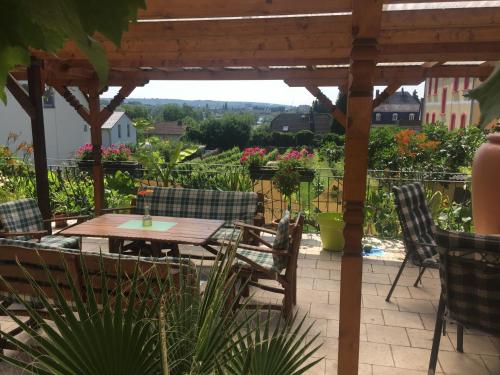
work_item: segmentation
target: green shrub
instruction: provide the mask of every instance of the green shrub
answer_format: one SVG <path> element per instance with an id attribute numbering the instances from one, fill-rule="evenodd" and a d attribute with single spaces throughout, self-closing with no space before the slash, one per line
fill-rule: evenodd
<path id="1" fill-rule="evenodd" d="M 295 134 L 296 144 L 298 146 L 313 146 L 314 144 L 314 134 L 312 131 L 308 130 L 301 130 Z"/>

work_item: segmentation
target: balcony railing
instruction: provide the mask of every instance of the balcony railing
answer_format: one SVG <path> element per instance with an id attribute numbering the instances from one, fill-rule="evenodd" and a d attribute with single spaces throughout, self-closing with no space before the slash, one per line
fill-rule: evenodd
<path id="1" fill-rule="evenodd" d="M 399 237 L 400 231 L 398 220 L 394 208 L 391 190 L 392 186 L 419 181 L 425 186 L 429 206 L 437 225 L 443 228 L 467 231 L 472 230 L 470 187 L 470 177 L 460 174 L 448 174 L 446 179 L 441 178 L 444 174 L 434 175 L 428 172 L 368 171 L 365 219 L 365 233 L 390 238 Z M 169 185 L 187 188 L 253 191 L 264 194 L 265 200 L 265 217 L 267 222 L 280 218 L 286 206 L 283 196 L 270 180 L 251 180 L 245 168 L 241 166 L 232 166 L 217 164 L 205 164 L 201 169 L 199 164 L 185 163 L 172 171 Z M 303 182 L 292 198 L 292 210 L 305 212 L 308 231 L 318 231 L 316 216 L 318 212 L 342 212 L 343 176 L 327 168 L 315 170 L 315 176 L 312 182 Z M 49 178 L 52 210 L 83 213 L 91 213 L 93 209 L 93 198 L 92 177 L 88 172 L 80 170 L 74 162 L 68 162 L 64 164 L 50 166 Z M 128 205 L 139 184 L 164 186 L 164 181 L 151 171 L 143 170 L 134 177 L 128 172 L 107 175 L 105 182 L 105 197 L 107 206 Z M 24 196 L 35 196 L 34 171 L 32 165 L 3 166 L 2 171 L 5 188 L 16 189 L 15 193 L 24 192 Z"/>

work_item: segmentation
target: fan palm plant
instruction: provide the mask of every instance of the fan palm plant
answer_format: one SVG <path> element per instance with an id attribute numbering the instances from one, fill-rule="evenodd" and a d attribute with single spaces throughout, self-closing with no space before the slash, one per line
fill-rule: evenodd
<path id="1" fill-rule="evenodd" d="M 66 270 L 68 282 L 71 286 L 71 302 L 67 301 L 63 292 L 47 267 L 41 263 L 56 297 L 52 301 L 23 266 L 19 265 L 44 310 L 36 309 L 12 288 L 11 292 L 24 306 L 27 315 L 38 323 L 38 329 L 31 328 L 14 313 L 0 305 L 0 309 L 14 320 L 32 340 L 30 346 L 5 332 L 0 332 L 6 341 L 19 347 L 29 358 L 24 360 L 1 353 L 0 359 L 34 374 L 164 374 L 172 375 L 191 374 L 284 374 L 301 374 L 321 360 L 310 358 L 320 346 L 315 346 L 316 337 L 309 336 L 311 327 L 303 328 L 303 320 L 296 323 L 296 317 L 290 322 L 281 321 L 273 322 L 269 313 L 263 320 L 259 311 L 240 310 L 234 302 L 239 295 L 235 292 L 237 278 L 232 266 L 235 255 L 235 247 L 222 249 L 201 293 L 196 275 L 182 275 L 175 280 L 171 277 L 161 277 L 162 263 L 145 272 L 138 265 L 131 276 L 117 269 L 117 276 L 109 276 L 100 257 L 101 271 L 97 285 L 82 260 L 83 278 L 86 288 L 84 299 Z M 180 273 L 189 272 L 190 267 L 180 267 Z"/>

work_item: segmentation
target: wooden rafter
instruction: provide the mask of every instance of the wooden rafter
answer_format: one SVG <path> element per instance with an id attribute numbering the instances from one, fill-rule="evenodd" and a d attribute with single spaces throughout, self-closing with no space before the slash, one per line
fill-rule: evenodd
<path id="1" fill-rule="evenodd" d="M 319 101 L 327 108 L 329 109 L 332 116 L 345 128 L 346 126 L 346 116 L 344 112 L 332 103 L 332 101 L 316 86 L 310 86 L 305 86 L 305 88 Z"/>
<path id="2" fill-rule="evenodd" d="M 402 85 L 400 82 L 390 83 L 373 101 L 372 109 L 373 108 L 374 109 L 384 102 L 384 101 L 397 91 Z"/>
<path id="3" fill-rule="evenodd" d="M 53 85 L 54 89 L 69 103 L 86 123 L 90 124 L 90 115 L 88 109 L 84 107 L 82 103 L 73 94 L 67 87 L 58 85 Z"/>
<path id="4" fill-rule="evenodd" d="M 29 95 L 26 91 L 17 81 L 10 73 L 7 78 L 6 86 L 14 97 L 24 110 L 31 119 L 35 118 L 35 108 L 30 100 Z"/>

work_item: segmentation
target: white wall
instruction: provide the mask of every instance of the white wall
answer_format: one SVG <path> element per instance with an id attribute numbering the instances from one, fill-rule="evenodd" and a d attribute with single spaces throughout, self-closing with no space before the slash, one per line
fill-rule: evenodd
<path id="1" fill-rule="evenodd" d="M 90 128 L 85 133 L 84 128 L 85 123 L 72 107 L 56 92 L 54 92 L 54 108 L 44 108 L 44 118 L 47 156 L 50 164 L 54 161 L 49 159 L 65 159 L 72 158 L 76 149 L 83 144 L 90 143 Z M 5 144 L 7 140 L 9 133 L 13 132 L 19 134 L 18 143 L 24 141 L 31 144 L 32 143 L 30 119 L 7 89 L 7 106 L 0 102 L 0 144 Z M 78 91 L 73 90 L 74 95 L 83 103 L 86 104 L 84 99 Z"/>
<path id="2" fill-rule="evenodd" d="M 114 125 L 112 129 L 107 129 L 103 129 L 103 145 L 108 146 L 112 144 L 136 144 L 136 130 L 131 121 L 127 116 L 122 116 Z M 130 128 L 130 134 L 128 137 L 127 130 L 127 124 Z M 119 137 L 119 125 L 121 125 L 121 137 Z M 105 140 L 109 142 L 107 145 L 105 142 Z"/>

